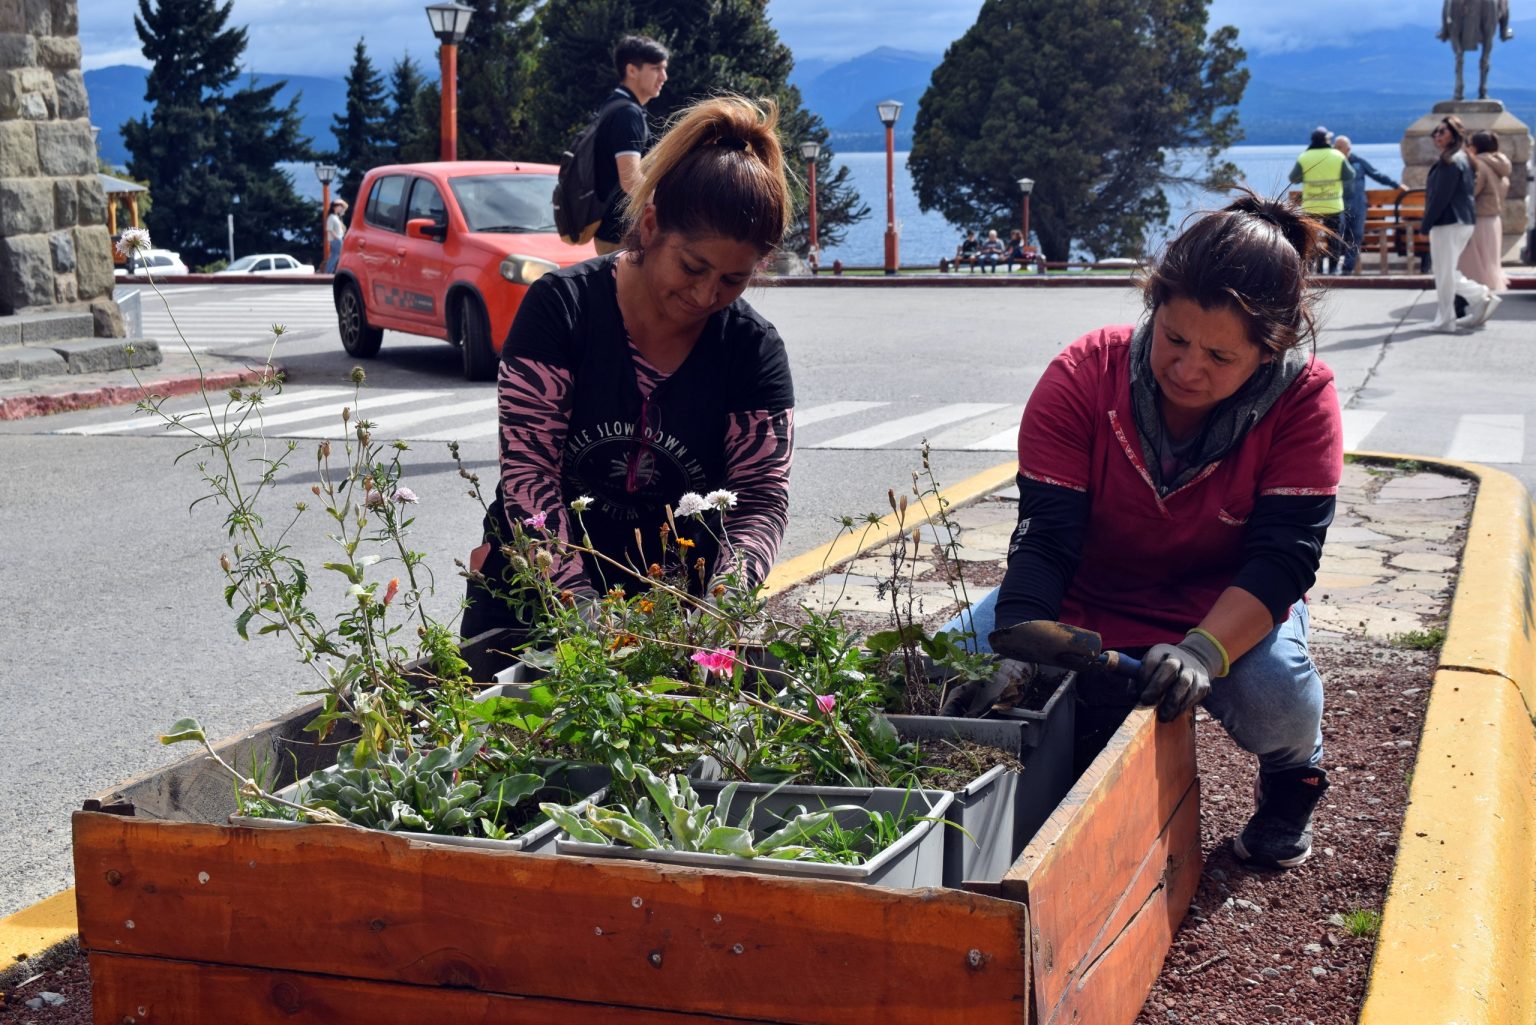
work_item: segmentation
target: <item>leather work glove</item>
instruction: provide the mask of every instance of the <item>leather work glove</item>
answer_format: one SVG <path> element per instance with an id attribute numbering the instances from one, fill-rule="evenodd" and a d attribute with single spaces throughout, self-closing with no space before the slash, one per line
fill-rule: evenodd
<path id="1" fill-rule="evenodd" d="M 996 705 L 1011 707 L 1016 705 L 1021 694 L 1034 675 L 1036 668 L 1034 664 L 1004 658 L 989 679 L 969 681 L 951 689 L 941 706 L 940 715 L 954 717 L 983 717 Z"/>
<path id="2" fill-rule="evenodd" d="M 1132 686 L 1134 694 L 1139 687 L 1138 705 L 1156 705 L 1159 721 L 1170 722 L 1205 699 L 1211 691 L 1211 680 L 1225 675 L 1231 667 L 1225 651 L 1218 641 L 1206 631 L 1196 628 L 1179 645 L 1159 644 L 1150 649 L 1142 662 L 1141 670 Z"/>

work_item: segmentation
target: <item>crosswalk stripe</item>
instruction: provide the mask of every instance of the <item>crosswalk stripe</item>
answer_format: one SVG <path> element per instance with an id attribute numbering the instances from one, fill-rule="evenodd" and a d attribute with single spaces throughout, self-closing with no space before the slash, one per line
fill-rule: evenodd
<path id="1" fill-rule="evenodd" d="M 74 428 L 64 428 L 54 432 L 58 434 L 93 435 L 108 434 L 163 425 L 163 419 L 147 414 L 141 414 L 132 418 Z M 351 388 L 317 388 L 300 391 L 292 391 L 279 395 L 264 398 L 261 405 L 264 410 L 351 393 Z M 193 408 L 181 414 L 188 423 L 208 419 L 207 409 Z M 179 415 L 175 410 L 165 410 L 170 415 Z M 215 412 L 222 411 L 216 406 Z"/>
<path id="2" fill-rule="evenodd" d="M 1364 440 L 1383 418 L 1385 414 L 1379 411 L 1346 409 L 1342 411 L 1343 450 L 1354 451 L 1362 447 Z"/>
<path id="3" fill-rule="evenodd" d="M 464 442 L 475 440 L 483 437 L 498 434 L 499 424 L 497 417 L 493 415 L 479 422 L 466 424 L 456 427 L 420 435 L 412 440 L 432 442 L 436 441 L 449 442 L 453 441 Z"/>
<path id="4" fill-rule="evenodd" d="M 1467 414 L 1458 418 L 1457 425 L 1445 454 L 1445 458 L 1487 463 L 1519 463 L 1523 461 L 1524 449 L 1525 419 L 1523 415 L 1493 414 Z"/>
<path id="5" fill-rule="evenodd" d="M 794 423 L 797 429 L 824 421 L 883 406 L 890 403 L 873 401 L 840 401 L 794 410 Z"/>
<path id="6" fill-rule="evenodd" d="M 1017 450 L 1019 427 L 1013 426 L 981 440 L 965 446 L 966 450 L 983 451 L 1001 451 L 1012 452 Z"/>
<path id="7" fill-rule="evenodd" d="M 817 449 L 858 448 L 876 448 L 945 425 L 989 413 L 1006 405 L 1002 403 L 955 403 L 888 421 L 872 427 L 842 435 L 827 441 L 805 447 Z"/>
<path id="8" fill-rule="evenodd" d="M 367 397 L 354 408 L 349 422 L 354 424 L 360 420 L 372 420 L 375 410 L 418 402 L 439 399 L 452 393 L 443 391 L 409 391 L 400 393 Z M 333 407 L 304 409 L 264 418 L 262 424 L 265 429 L 333 417 L 339 423 L 340 406 Z"/>
<path id="9" fill-rule="evenodd" d="M 494 424 L 496 416 L 495 398 L 491 397 L 460 402 L 445 406 L 437 406 L 400 415 L 390 415 L 379 420 L 375 433 L 392 438 L 407 438 L 404 429 L 420 423 L 430 422 L 466 414 L 477 414 L 490 420 Z M 333 428 L 316 427 L 289 433 L 293 437 L 320 438 L 333 436 L 338 432 Z"/>

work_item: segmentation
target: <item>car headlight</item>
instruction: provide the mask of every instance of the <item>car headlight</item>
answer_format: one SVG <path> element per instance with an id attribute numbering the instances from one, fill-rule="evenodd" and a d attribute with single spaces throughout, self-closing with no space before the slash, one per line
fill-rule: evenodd
<path id="1" fill-rule="evenodd" d="M 530 285 L 539 278 L 558 269 L 558 265 L 550 261 L 534 257 L 514 254 L 507 257 L 501 262 L 499 269 L 502 276 L 510 282 L 525 285 Z"/>

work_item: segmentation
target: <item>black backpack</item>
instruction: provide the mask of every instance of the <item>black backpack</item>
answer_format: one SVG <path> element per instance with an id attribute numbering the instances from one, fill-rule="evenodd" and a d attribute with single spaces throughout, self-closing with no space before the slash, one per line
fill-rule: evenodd
<path id="1" fill-rule="evenodd" d="M 592 240 L 608 209 L 610 197 L 597 195 L 594 152 L 599 129 L 608 113 L 614 106 L 628 102 L 627 98 L 618 97 L 601 108 L 596 118 L 578 134 L 571 147 L 562 154 L 557 183 L 553 192 L 554 223 L 562 240 L 571 245 L 582 245 Z"/>

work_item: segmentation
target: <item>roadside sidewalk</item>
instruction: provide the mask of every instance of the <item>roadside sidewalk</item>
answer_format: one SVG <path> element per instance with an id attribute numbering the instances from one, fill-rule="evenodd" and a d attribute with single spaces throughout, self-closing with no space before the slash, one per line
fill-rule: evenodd
<path id="1" fill-rule="evenodd" d="M 201 367 L 210 390 L 222 390 L 256 378 L 260 364 L 255 360 L 223 356 L 205 352 L 194 355 L 179 345 L 162 347 L 162 363 L 136 371 L 118 370 L 21 380 L 0 381 L 0 422 L 76 410 L 136 403 L 147 394 L 166 396 L 191 393 L 202 387 Z"/>

